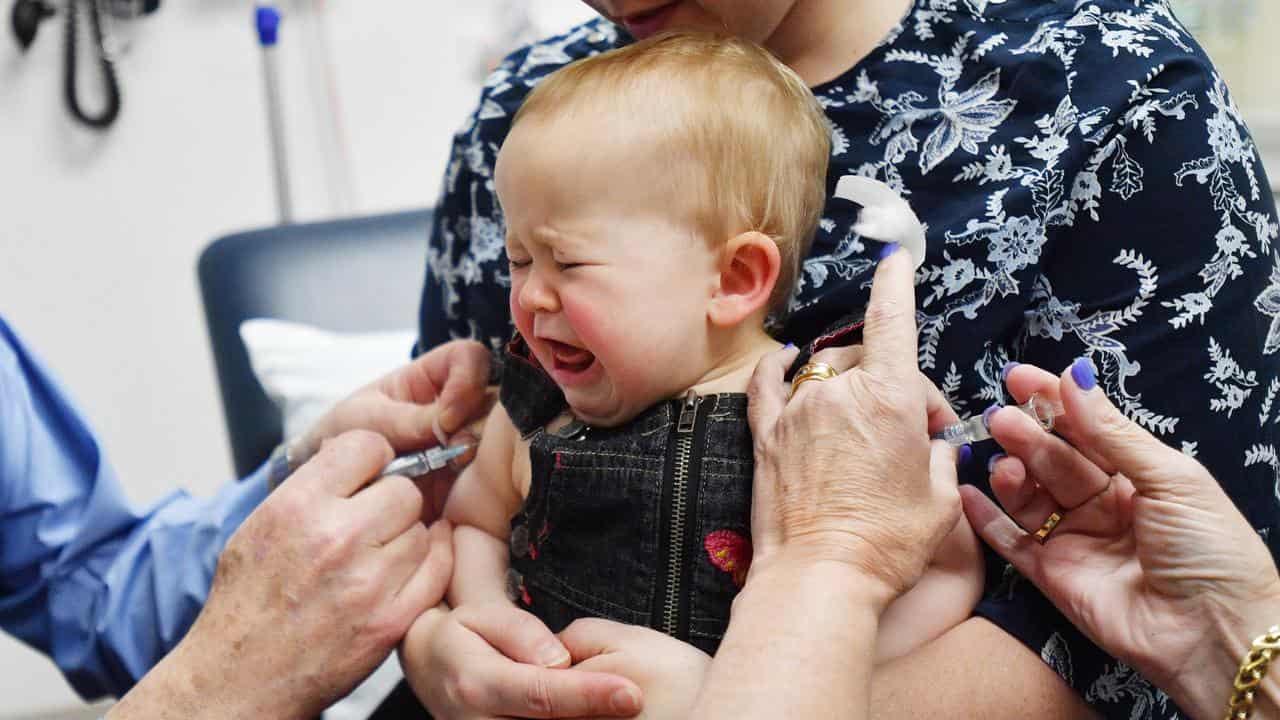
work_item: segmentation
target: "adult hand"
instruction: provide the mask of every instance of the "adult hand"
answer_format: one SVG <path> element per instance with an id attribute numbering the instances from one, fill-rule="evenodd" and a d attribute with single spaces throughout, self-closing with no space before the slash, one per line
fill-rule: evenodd
<path id="1" fill-rule="evenodd" d="M 486 416 L 494 398 L 486 393 L 491 355 L 483 344 L 469 340 L 455 340 L 436 347 L 413 361 L 360 389 L 334 407 L 290 447 L 293 462 L 304 462 L 314 454 L 325 440 L 348 430 L 359 429 L 370 430 L 384 436 L 398 454 L 441 444 L 462 431 L 455 441 L 474 442 L 477 434 L 462 429 Z M 456 475 L 451 467 L 417 480 L 424 497 L 423 520 L 429 523 L 438 518 Z M 462 468 L 470 458 L 463 457 L 455 464 Z"/>
<path id="2" fill-rule="evenodd" d="M 451 575 L 452 555 L 448 526 L 441 523 L 429 530 L 420 522 L 422 495 L 409 479 L 394 476 L 364 487 L 393 456 L 387 441 L 370 432 L 350 432 L 325 443 L 316 456 L 259 506 L 230 540 L 219 561 L 207 604 L 180 645 L 111 712 L 109 717 L 228 717 L 311 718 L 349 691 L 383 661 L 419 615 L 441 600 Z"/>
<path id="3" fill-rule="evenodd" d="M 400 647 L 400 657 L 406 678 L 415 694 L 438 720 L 471 720 L 513 716 L 531 718 L 632 717 L 641 709 L 641 690 L 628 679 L 604 673 L 569 669 L 570 652 L 535 616 L 511 606 L 502 612 L 479 612 L 463 607 L 451 612 L 439 606 L 423 614 L 412 626 Z"/>
<path id="4" fill-rule="evenodd" d="M 883 584 L 883 605 L 916 583 L 940 543 L 959 518 L 954 451 L 939 442 L 930 447 L 930 433 L 957 419 L 939 391 L 918 371 L 912 274 L 909 254 L 897 251 L 880 263 L 866 313 L 863 347 L 826 349 L 812 358 L 844 371 L 830 381 L 801 383 L 793 394 L 782 378 L 796 351 L 785 349 L 762 360 L 748 390 L 756 461 L 752 524 L 754 555 L 751 573 L 767 565 L 772 555 L 784 552 L 807 560 L 833 560 L 855 566 L 862 574 Z"/>
<path id="5" fill-rule="evenodd" d="M 1096 643 L 1152 680 L 1195 717 L 1221 716 L 1231 679 L 1252 638 L 1280 620 L 1280 578 L 1264 544 L 1206 469 L 1192 458 L 1166 446 L 1123 415 L 1097 387 L 1091 363 L 1080 359 L 1059 377 L 1024 364 L 1007 372 L 1007 384 L 1014 398 L 1023 403 L 1033 394 L 1064 406 L 1053 436 L 1020 411 L 1003 409 L 990 417 L 992 434 L 1011 456 L 994 461 L 990 485 L 1009 517 L 975 488 L 962 488 L 965 509 L 975 529 Z M 1023 529 L 1035 531 L 1055 511 L 1063 518 L 1042 545 Z"/>
<path id="6" fill-rule="evenodd" d="M 643 692 L 644 708 L 638 718 L 657 719 L 693 717 L 690 712 L 701 688 L 704 676 L 711 662 L 711 657 L 693 646 L 646 627 L 624 624 L 597 618 L 575 620 L 558 637 L 571 654 L 574 669 L 609 673 L 627 678 L 636 683 Z"/>
<path id="7" fill-rule="evenodd" d="M 878 267 L 866 316 L 863 349 L 823 350 L 814 359 L 844 371 L 832 379 L 802 383 L 791 397 L 782 377 L 795 352 L 785 350 L 761 361 L 748 391 L 756 460 L 752 510 L 753 560 L 744 589 L 735 599 L 731 622 L 690 716 L 709 719 L 867 717 L 873 653 L 881 615 L 890 602 L 917 582 L 942 541 L 960 519 L 954 451 L 940 442 L 930 443 L 930 433 L 957 419 L 935 387 L 921 379 L 917 364 L 912 261 L 909 255 L 891 246 Z"/>

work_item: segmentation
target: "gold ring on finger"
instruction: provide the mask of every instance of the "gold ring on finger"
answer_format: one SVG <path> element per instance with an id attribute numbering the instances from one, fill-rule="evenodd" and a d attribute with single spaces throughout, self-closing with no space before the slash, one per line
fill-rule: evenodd
<path id="1" fill-rule="evenodd" d="M 813 381 L 824 381 L 836 377 L 839 373 L 829 364 L 817 362 L 819 363 L 808 363 L 802 366 L 794 376 L 791 382 L 792 396 L 794 395 L 799 386 L 806 382 Z"/>
<path id="2" fill-rule="evenodd" d="M 1034 538 L 1038 543 L 1043 544 L 1047 541 L 1048 537 L 1061 522 L 1063 518 L 1063 514 L 1056 511 L 1051 513 L 1041 526 L 1034 532 Z"/>

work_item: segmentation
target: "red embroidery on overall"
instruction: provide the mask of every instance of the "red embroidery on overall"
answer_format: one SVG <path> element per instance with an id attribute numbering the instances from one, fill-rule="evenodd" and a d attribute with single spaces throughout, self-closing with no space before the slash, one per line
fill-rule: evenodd
<path id="1" fill-rule="evenodd" d="M 708 534 L 704 540 L 704 546 L 713 565 L 719 569 L 730 574 L 736 586 L 740 589 L 744 584 L 752 557 L 752 545 L 750 540 L 739 533 L 731 530 L 719 530 Z"/>
<path id="2" fill-rule="evenodd" d="M 545 521 L 538 533 L 536 539 L 529 542 L 529 556 L 531 560 L 537 560 L 538 556 L 538 546 L 546 541 L 549 535 L 551 529 L 549 523 Z"/>

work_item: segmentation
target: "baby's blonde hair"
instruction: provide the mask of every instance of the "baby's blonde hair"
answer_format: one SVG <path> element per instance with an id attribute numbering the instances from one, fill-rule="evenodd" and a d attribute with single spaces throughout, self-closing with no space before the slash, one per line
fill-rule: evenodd
<path id="1" fill-rule="evenodd" d="M 525 100 L 512 125 L 532 116 L 553 120 L 580 111 L 637 114 L 659 126 L 662 148 L 674 157 L 692 160 L 702 176 L 693 186 L 700 195 L 699 223 L 713 240 L 724 240 L 741 232 L 758 231 L 774 239 L 782 259 L 779 277 L 770 297 L 769 310 L 776 317 L 784 314 L 826 202 L 826 176 L 831 144 L 830 131 L 821 107 L 801 78 L 762 47 L 739 38 L 704 32 L 663 33 L 620 49 L 572 63 L 542 80 Z"/>

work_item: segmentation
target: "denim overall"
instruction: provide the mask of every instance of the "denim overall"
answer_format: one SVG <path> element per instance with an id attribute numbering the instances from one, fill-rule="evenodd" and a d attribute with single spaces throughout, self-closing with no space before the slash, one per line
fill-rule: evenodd
<path id="1" fill-rule="evenodd" d="M 530 447 L 531 484 L 524 506 L 511 522 L 507 594 L 558 633 L 576 618 L 599 617 L 654 628 L 714 655 L 727 627 L 732 601 L 743 583 L 751 560 L 750 523 L 753 457 L 745 394 L 687 395 L 655 405 L 619 428 L 595 428 L 576 420 L 551 433 L 544 426 L 568 408 L 563 395 L 517 334 L 506 350 L 499 399 Z M 796 370 L 816 348 L 851 342 L 861 327 L 846 321 L 809 348 L 791 369 Z"/>

